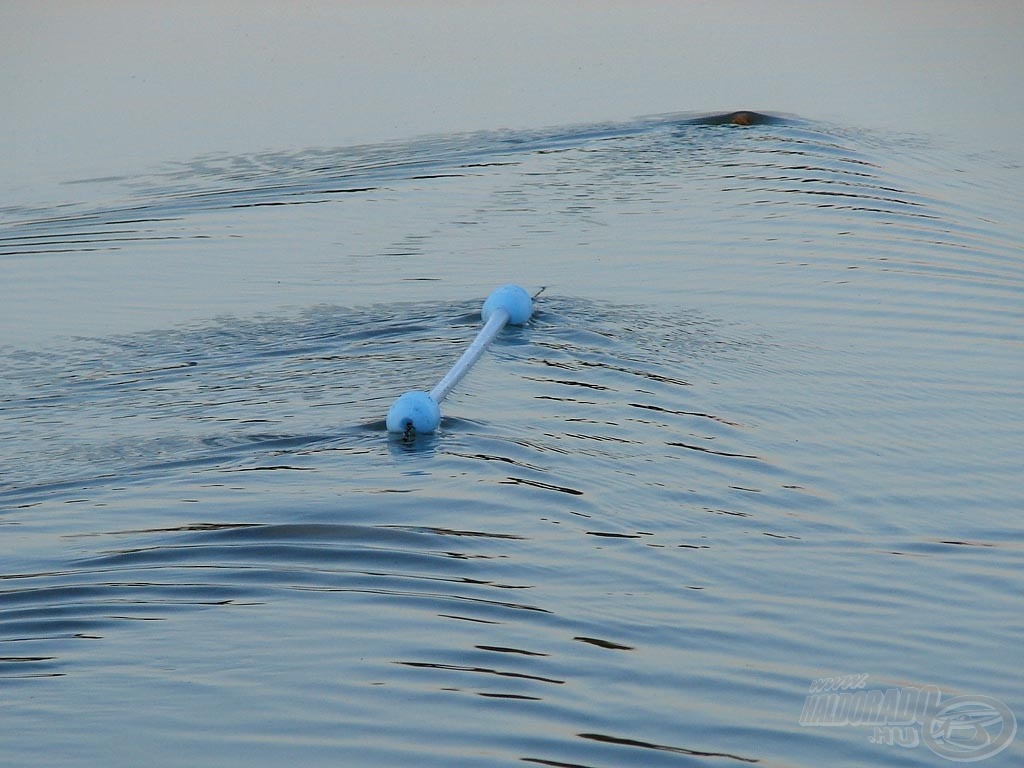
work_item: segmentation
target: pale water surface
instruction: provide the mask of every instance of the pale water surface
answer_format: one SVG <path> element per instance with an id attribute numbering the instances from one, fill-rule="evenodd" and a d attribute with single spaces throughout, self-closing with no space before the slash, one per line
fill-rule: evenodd
<path id="1" fill-rule="evenodd" d="M 0 746 L 5 766 L 550 765 L 949 765 L 926 747 L 871 743 L 871 727 L 802 727 L 799 718 L 812 680 L 866 673 L 870 689 L 934 685 L 946 696 L 988 695 L 1022 717 L 1021 508 L 1022 243 L 1020 166 L 996 154 L 970 153 L 921 136 L 871 131 L 794 117 L 753 127 L 694 125 L 692 113 L 616 123 L 466 134 L 367 146 L 200 157 L 135 174 L 65 185 L 61 201 L 7 204 L 0 213 L 0 259 L 5 277 L 0 415 Z M 507 330 L 446 403 L 441 431 L 408 445 L 383 432 L 383 413 L 400 392 L 434 385 L 479 328 L 479 304 L 494 286 L 512 280 L 542 292 L 529 325 Z M 984 765 L 1017 766 L 1024 754 L 1020 737 Z"/>

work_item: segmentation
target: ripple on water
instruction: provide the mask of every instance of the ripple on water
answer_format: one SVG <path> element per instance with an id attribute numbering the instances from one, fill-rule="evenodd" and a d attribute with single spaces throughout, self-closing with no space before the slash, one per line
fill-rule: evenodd
<path id="1" fill-rule="evenodd" d="M 812 679 L 862 672 L 874 688 L 938 685 L 945 695 L 988 694 L 1021 711 L 1005 659 L 1021 629 L 1015 577 L 1023 536 L 1010 510 L 1018 508 L 1020 442 L 1014 421 L 1019 363 L 1020 234 L 1005 174 L 950 179 L 933 147 L 792 119 L 761 126 L 697 125 L 680 115 L 616 126 L 458 137 L 405 145 L 203 159 L 116 187 L 117 195 L 60 210 L 14 211 L 0 248 L 20 265 L 65 251 L 103 273 L 106 255 L 176 254 L 205 280 L 230 262 L 227 235 L 213 260 L 204 241 L 232 230 L 247 254 L 264 235 L 287 236 L 299 310 L 275 311 L 264 293 L 240 316 L 2 352 L 0 444 L 0 679 L 10 698 L 1 732 L 16 763 L 141 764 L 159 752 L 206 765 L 337 764 L 339 756 L 368 765 L 597 765 L 780 764 L 927 764 L 932 753 L 871 744 L 864 729 L 800 727 L 800 711 Z M 386 436 L 382 414 L 401 390 L 436 383 L 479 328 L 477 295 L 493 282 L 494 259 L 513 253 L 525 279 L 548 285 L 530 325 L 504 333 L 450 398 L 439 433 L 411 444 Z M 432 299 L 345 307 L 326 302 L 312 285 L 395 286 L 390 269 L 440 282 Z M 246 268 L 282 277 L 280 255 Z"/>

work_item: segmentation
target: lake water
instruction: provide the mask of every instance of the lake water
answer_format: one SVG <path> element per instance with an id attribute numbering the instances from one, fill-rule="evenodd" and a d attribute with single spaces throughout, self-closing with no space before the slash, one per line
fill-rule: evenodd
<path id="1" fill-rule="evenodd" d="M 690 112 L 623 122 L 461 134 L 349 147 L 216 155 L 62 186 L 60 200 L 14 199 L 0 211 L 0 262 L 4 271 L 0 396 L 0 747 L 5 765 L 319 765 L 776 766 L 949 764 L 930 745 L 896 746 L 891 728 L 801 722 L 813 682 L 860 674 L 862 691 L 940 689 L 942 697 L 991 697 L 1021 718 L 1023 440 L 1020 428 L 1024 279 L 1020 164 L 997 153 L 971 152 L 922 135 L 856 128 L 793 115 L 762 126 L 696 125 Z M 506 281 L 542 291 L 531 323 L 506 330 L 445 403 L 441 430 L 408 444 L 385 433 L 382 418 L 398 393 L 434 385 L 478 331 L 480 302 Z M 1019 736 L 984 765 L 1020 765 L 1024 742 Z M 960 731 L 945 748 L 977 756 Z M 926 735 L 911 718 L 895 736 Z"/>

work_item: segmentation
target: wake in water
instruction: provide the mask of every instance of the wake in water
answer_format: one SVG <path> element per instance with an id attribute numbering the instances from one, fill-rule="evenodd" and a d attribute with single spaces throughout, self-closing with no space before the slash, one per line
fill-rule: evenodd
<path id="1" fill-rule="evenodd" d="M 1019 632 L 1015 593 L 1019 495 L 1020 438 L 1013 419 L 1019 392 L 1021 232 L 1006 171 L 975 158 L 972 177 L 951 171 L 962 158 L 913 137 L 894 137 L 802 120 L 684 114 L 607 125 L 441 137 L 402 144 L 198 159 L 140 177 L 69 185 L 78 199 L 41 207 L 13 204 L 0 211 L 0 252 L 12 293 L 0 311 L 6 334 L 0 388 L 0 676 L 9 704 L 0 737 L 12 761 L 31 765 L 42 742 L 66 764 L 135 764 L 169 744 L 187 760 L 209 765 L 334 764 L 354 756 L 365 765 L 784 763 L 815 766 L 840 752 L 865 765 L 879 759 L 862 730 L 801 728 L 798 717 L 811 680 L 856 671 L 872 681 L 989 695 L 1016 707 L 1004 662 Z M 480 328 L 479 297 L 504 280 L 547 287 L 529 324 L 506 329 L 453 393 L 437 434 L 411 444 L 387 439 L 383 415 L 405 387 L 438 381 Z M 130 748 L 111 753 L 112 734 L 132 733 Z M 904 763 L 926 765 L 929 754 L 906 750 Z"/>

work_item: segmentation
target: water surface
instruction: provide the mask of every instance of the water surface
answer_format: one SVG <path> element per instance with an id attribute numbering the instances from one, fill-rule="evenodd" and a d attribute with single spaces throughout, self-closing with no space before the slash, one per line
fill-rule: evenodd
<path id="1" fill-rule="evenodd" d="M 968 154 L 925 137 L 871 131 L 791 116 L 754 127 L 694 124 L 692 113 L 616 123 L 444 136 L 393 144 L 200 157 L 132 175 L 67 184 L 65 199 L 6 205 L 0 213 L 0 255 L 5 273 L 0 434 L 0 686 L 4 690 L 0 742 L 11 765 L 219 765 L 787 765 L 936 765 L 931 750 L 870 743 L 870 728 L 800 726 L 800 713 L 813 679 L 867 673 L 872 688 L 937 685 L 945 696 L 987 695 L 1024 714 L 1019 675 L 1021 510 L 1019 402 L 1022 285 L 1019 166 L 996 155 Z M 506 331 L 446 402 L 440 432 L 408 445 L 383 431 L 385 410 L 402 390 L 432 387 L 479 329 L 479 304 L 494 286 L 511 280 L 542 292 L 530 324 Z M 1018 764 L 1020 740 L 984 764 Z"/>

